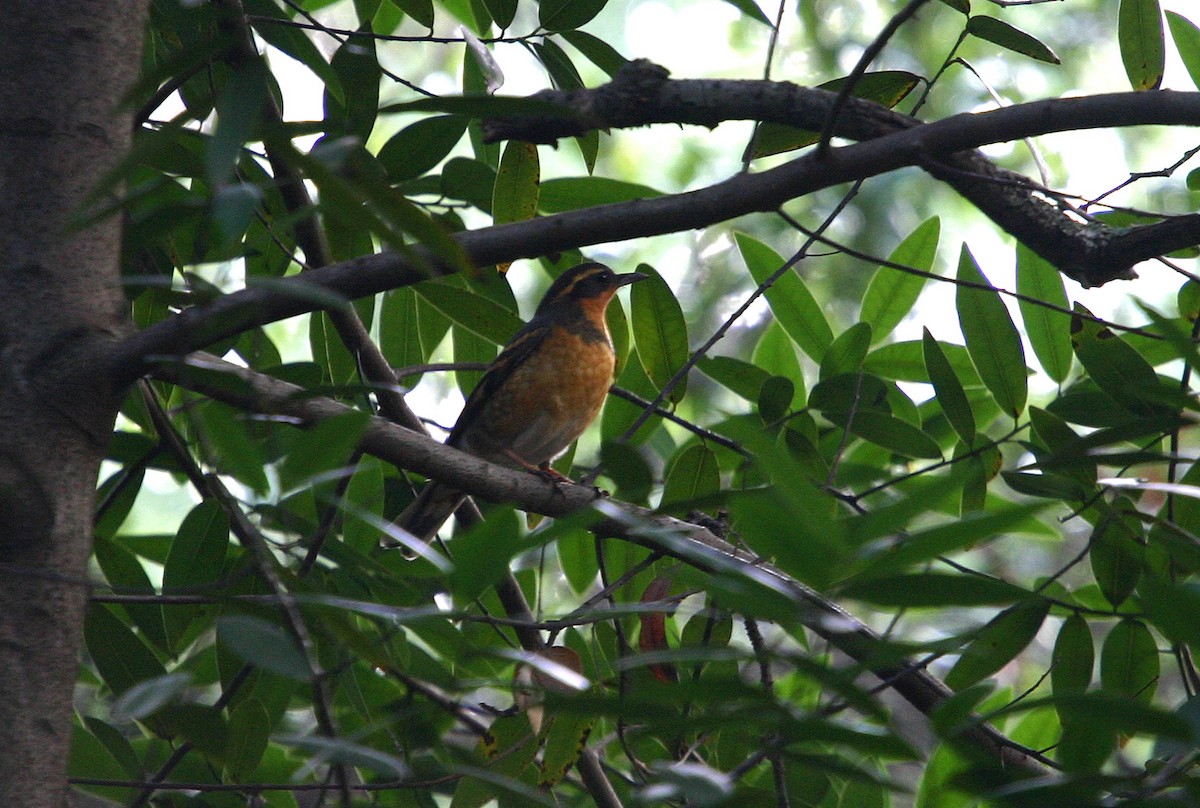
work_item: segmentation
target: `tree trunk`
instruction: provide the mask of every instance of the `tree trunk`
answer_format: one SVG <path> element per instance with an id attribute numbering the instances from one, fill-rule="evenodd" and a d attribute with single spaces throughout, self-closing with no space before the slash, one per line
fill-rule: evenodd
<path id="1" fill-rule="evenodd" d="M 132 118 L 119 102 L 136 78 L 144 32 L 145 0 L 95 0 L 67 3 L 9 0 L 0 16 L 0 273 L 0 805 L 39 808 L 64 805 L 72 701 L 87 593 L 87 569 L 96 478 L 120 397 L 104 373 L 106 352 L 124 327 L 126 307 L 119 283 L 120 222 L 116 216 L 82 228 L 74 225 L 86 197 L 129 148 Z"/>

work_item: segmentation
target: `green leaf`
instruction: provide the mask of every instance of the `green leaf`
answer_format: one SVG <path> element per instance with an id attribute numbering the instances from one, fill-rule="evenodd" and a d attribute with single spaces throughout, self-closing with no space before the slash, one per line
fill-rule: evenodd
<path id="1" fill-rule="evenodd" d="M 865 547 L 864 560 L 870 563 L 861 574 L 863 578 L 887 575 L 952 552 L 971 547 L 982 540 L 995 540 L 1005 532 L 1020 527 L 1031 516 L 1043 507 L 1040 503 L 1010 507 L 996 512 L 974 512 L 954 521 L 911 533 L 900 545 L 883 548 L 873 544 Z"/>
<path id="2" fill-rule="evenodd" d="M 864 295 L 861 310 L 861 319 L 870 324 L 874 343 L 880 342 L 896 327 L 911 310 L 927 280 L 925 276 L 881 265 L 873 276 Z M 940 231 L 940 219 L 935 216 L 922 223 L 900 243 L 888 258 L 890 263 L 930 272 L 936 253 Z"/>
<path id="3" fill-rule="evenodd" d="M 782 376 L 772 376 L 764 384 L 760 390 L 757 405 L 760 416 L 764 422 L 769 425 L 780 421 L 789 413 L 795 394 L 795 384 L 789 379 Z"/>
<path id="4" fill-rule="evenodd" d="M 1182 584 L 1164 581 L 1156 577 L 1146 576 L 1138 586 L 1139 600 L 1153 626 L 1172 642 L 1200 646 L 1200 623 L 1194 618 L 1200 611 L 1200 589 L 1194 581 Z"/>
<path id="5" fill-rule="evenodd" d="M 693 443 L 676 454 L 670 463 L 664 476 L 664 486 L 659 508 L 664 510 L 676 505 L 684 506 L 718 493 L 720 489 L 720 470 L 715 453 L 703 444 Z"/>
<path id="6" fill-rule="evenodd" d="M 633 285 L 631 290 L 632 328 L 638 355 L 646 374 L 658 390 L 662 390 L 667 383 L 689 358 L 687 329 L 681 306 L 665 281 L 652 267 L 641 263 L 636 270 L 648 275 L 648 279 Z M 671 391 L 669 401 L 680 402 L 686 391 L 686 379 L 682 379 Z"/>
<path id="7" fill-rule="evenodd" d="M 435 116 L 421 119 L 396 133 L 380 148 L 377 158 L 386 171 L 391 182 L 398 183 L 420 176 L 437 166 L 455 147 L 466 130 L 468 121 L 462 116 Z"/>
<path id="8" fill-rule="evenodd" d="M 1177 13 L 1167 10 L 1166 15 L 1167 23 L 1181 60 L 1195 86 L 1200 89 L 1200 28 Z"/>
<path id="9" fill-rule="evenodd" d="M 192 509 L 184 519 L 172 544 L 163 571 L 163 589 L 166 594 L 177 595 L 215 594 L 215 584 L 222 579 L 224 563 L 229 547 L 230 520 L 216 500 L 206 500 Z M 164 610 L 164 622 L 173 647 L 177 647 L 191 623 L 205 611 L 205 607 L 180 604 Z"/>
<path id="10" fill-rule="evenodd" d="M 325 84 L 325 90 L 339 100 L 345 99 L 338 74 L 326 60 L 312 40 L 302 29 L 290 24 L 291 20 L 273 0 L 245 0 L 243 5 L 251 20 L 255 33 L 272 46 L 288 55 L 310 69 Z M 261 16 L 269 19 L 265 21 L 255 20 Z"/>
<path id="11" fill-rule="evenodd" d="M 1090 319 L 1091 313 L 1077 302 L 1074 309 L 1081 315 L 1073 318 L 1071 329 L 1075 353 L 1093 381 L 1109 396 L 1127 410 L 1139 416 L 1150 417 L 1169 414 L 1170 410 L 1152 397 L 1151 392 L 1163 388 L 1154 369 L 1136 350 L 1104 326 Z"/>
<path id="12" fill-rule="evenodd" d="M 1127 617 L 1111 629 L 1102 646 L 1100 664 L 1100 677 L 1102 690 L 1112 695 L 1147 705 L 1151 703 L 1158 681 L 1160 670 L 1159 651 L 1153 635 L 1141 621 Z"/>
<path id="13" fill-rule="evenodd" d="M 805 379 L 800 363 L 795 344 L 777 322 L 769 322 L 762 333 L 752 355 L 753 369 L 745 368 L 738 371 L 743 380 L 749 380 L 758 385 L 760 390 L 750 399 L 757 402 L 761 395 L 761 385 L 765 380 L 759 381 L 758 373 L 765 372 L 774 377 L 783 377 L 793 382 L 793 397 L 787 405 L 789 409 L 803 406 L 807 395 L 804 387 Z"/>
<path id="14" fill-rule="evenodd" d="M 957 289 L 956 299 L 959 322 L 969 354 L 981 378 L 1003 411 L 1016 419 L 1024 409 L 1027 396 L 1027 379 L 1024 353 L 1019 334 L 1001 298 L 984 276 L 965 244 L 960 256 L 957 278 L 961 282 L 981 285 L 987 288 L 974 288 L 960 284 Z"/>
<path id="15" fill-rule="evenodd" d="M 766 290 L 765 297 L 776 319 L 796 344 L 815 361 L 820 362 L 833 341 L 833 333 L 822 310 L 801 278 L 793 269 L 789 269 Z M 784 260 L 768 246 L 744 234 L 736 233 L 735 239 L 744 261 L 756 283 L 762 285 L 785 264 Z"/>
<path id="16" fill-rule="evenodd" d="M 924 344 L 922 340 L 892 343 L 881 346 L 870 353 L 864 362 L 863 369 L 886 379 L 930 384 L 932 381 L 928 374 L 924 359 Z M 979 387 L 982 383 L 965 346 L 940 341 L 939 345 L 965 387 Z"/>
<path id="17" fill-rule="evenodd" d="M 885 606 L 912 608 L 957 606 L 975 606 L 1009 604 L 1027 597 L 1029 593 L 1021 588 L 997 579 L 979 576 L 930 573 L 921 573 L 874 578 L 863 581 L 853 581 L 840 592 L 845 597 Z"/>
<path id="18" fill-rule="evenodd" d="M 98 674 L 114 695 L 120 695 L 141 682 L 165 676 L 166 672 L 162 664 L 146 644 L 108 608 L 99 604 L 92 604 L 88 609 L 84 625 L 84 638 L 87 649 Z"/>
<path id="19" fill-rule="evenodd" d="M 823 380 L 842 374 L 855 374 L 860 371 L 872 341 L 872 328 L 867 322 L 861 322 L 855 324 L 840 335 L 830 345 L 821 360 L 819 378 Z"/>
<path id="20" fill-rule="evenodd" d="M 175 702 L 193 684 L 193 675 L 185 672 L 176 672 L 139 681 L 115 699 L 111 707 L 110 716 L 113 721 L 123 723 L 134 720 L 142 720 L 152 715 L 166 705 Z"/>
<path id="21" fill-rule="evenodd" d="M 1080 694 L 1086 691 L 1091 683 L 1095 659 L 1095 652 L 1091 632 L 1087 622 L 1080 614 L 1076 613 L 1069 616 L 1061 625 L 1052 653 L 1051 681 L 1054 695 Z"/>
<path id="22" fill-rule="evenodd" d="M 1034 638 L 1048 613 L 1050 604 L 1046 601 L 1038 599 L 1021 602 L 1003 611 L 980 630 L 963 651 L 958 661 L 947 675 L 945 681 L 946 685 L 957 691 L 973 685 L 1001 669 L 1020 653 Z"/>
<path id="23" fill-rule="evenodd" d="M 970 0 L 942 0 L 943 3 L 953 9 L 969 17 L 971 8 L 970 4 Z"/>
<path id="24" fill-rule="evenodd" d="M 266 69 L 260 59 L 250 59 L 245 62 L 222 90 L 216 101 L 217 122 L 215 131 L 205 150 L 205 175 L 210 186 L 216 189 L 232 178 L 244 144 L 253 138 L 260 122 L 267 89 Z"/>
<path id="25" fill-rule="evenodd" d="M 739 10 L 742 14 L 767 26 L 773 28 L 774 26 L 767 16 L 763 13 L 754 0 L 724 0 Z"/>
<path id="26" fill-rule="evenodd" d="M 1091 538 L 1089 558 L 1094 575 L 1102 593 L 1113 607 L 1118 607 L 1132 594 L 1142 574 L 1144 550 L 1144 541 L 1140 522 L 1136 516 L 1133 503 L 1122 497 L 1109 506 L 1100 518 Z"/>
<path id="27" fill-rule="evenodd" d="M 496 179 L 492 202 L 492 214 L 495 225 L 527 220 L 533 218 L 538 206 L 540 170 L 536 144 L 512 141 L 505 146 Z"/>
<path id="28" fill-rule="evenodd" d="M 327 86 L 324 96 L 325 118 L 332 134 L 347 134 L 355 136 L 360 143 L 366 143 L 372 131 L 379 106 L 379 86 L 382 75 L 373 38 L 364 36 L 352 36 L 338 47 L 331 60 L 331 67 L 338 75 L 345 98 L 337 96 Z"/>
<path id="29" fill-rule="evenodd" d="M 651 198 L 662 196 L 661 192 L 647 186 L 604 177 L 566 177 L 547 180 L 541 184 L 538 203 L 541 210 L 547 213 L 556 213 L 605 204 Z"/>
<path id="30" fill-rule="evenodd" d="M 457 325 L 496 345 L 505 345 L 524 324 L 513 312 L 492 299 L 464 287 L 461 282 L 448 280 L 423 282 L 412 287 L 420 297 Z"/>
<path id="31" fill-rule="evenodd" d="M 1158 0 L 1120 0 L 1117 33 L 1121 56 L 1127 76 L 1134 91 L 1158 89 L 1161 84 L 1165 67 L 1165 42 L 1161 10 Z"/>
<path id="32" fill-rule="evenodd" d="M 231 782 L 245 782 L 259 765 L 267 748 L 271 724 L 269 717 L 263 705 L 258 699 L 249 698 L 239 702 L 231 711 L 227 727 L 227 739 L 223 756 L 227 776 Z"/>
<path id="33" fill-rule="evenodd" d="M 314 675 L 303 653 L 292 636 L 279 626 L 257 617 L 236 614 L 222 616 L 217 622 L 217 640 L 242 660 L 265 670 L 293 680 L 307 682 Z"/>
<path id="34" fill-rule="evenodd" d="M 277 736 L 277 741 L 302 753 L 326 762 L 341 763 L 366 769 L 388 779 L 402 779 L 409 775 L 409 770 L 400 759 L 370 747 L 358 744 L 339 738 L 331 738 L 323 736 L 288 736 Z"/>
<path id="35" fill-rule="evenodd" d="M 134 554 L 121 544 L 97 535 L 94 539 L 93 550 L 97 562 L 106 580 L 113 589 L 130 594 L 153 595 L 155 590 L 142 564 Z M 162 607 L 155 603 L 124 603 L 125 610 L 143 637 L 160 650 L 169 650 L 169 641 L 165 632 Z"/>
<path id="36" fill-rule="evenodd" d="M 562 31 L 563 38 L 580 52 L 590 61 L 606 73 L 610 78 L 616 75 L 628 60 L 623 56 L 605 40 L 583 31 Z"/>
<path id="37" fill-rule="evenodd" d="M 976 429 L 974 416 L 962 385 L 940 344 L 935 340 L 926 327 L 923 333 L 924 356 L 926 368 L 933 385 L 937 401 L 951 425 L 964 443 L 970 445 L 974 440 Z"/>
<path id="38" fill-rule="evenodd" d="M 1071 316 L 1063 311 L 1057 311 L 1025 299 L 1019 299 L 1019 305 L 1027 335 L 1034 352 L 1047 375 L 1060 385 L 1069 377 L 1072 361 L 1070 330 Z M 1024 296 L 1038 300 L 1065 310 L 1068 303 L 1061 275 L 1054 266 L 1022 244 L 1018 244 L 1016 252 L 1017 260 L 1017 291 Z"/>
<path id="39" fill-rule="evenodd" d="M 434 7 L 432 0 L 390 0 L 417 23 L 428 29 L 432 29 L 435 19 Z"/>
<path id="40" fill-rule="evenodd" d="M 323 476 L 331 472 L 338 476 L 345 469 L 366 427 L 370 417 L 367 412 L 354 411 L 324 419 L 305 430 L 295 430 L 287 434 L 284 443 L 285 455 L 278 469 L 280 486 L 287 492 L 296 489 L 310 488 Z"/>
<path id="41" fill-rule="evenodd" d="M 496 172 L 492 167 L 481 161 L 460 157 L 453 157 L 443 166 L 441 176 L 441 192 L 449 198 L 467 201 L 486 213 L 492 213 L 492 198 L 496 181 Z"/>
<path id="42" fill-rule="evenodd" d="M 510 27 L 514 19 L 518 4 L 518 0 L 482 0 L 483 4 L 487 10 L 490 17 L 500 29 L 504 30 Z"/>
<path id="43" fill-rule="evenodd" d="M 771 374 L 756 365 L 733 357 L 719 356 L 703 357 L 696 366 L 700 371 L 729 390 L 751 402 L 757 402 L 762 385 L 770 378 Z"/>
<path id="44" fill-rule="evenodd" d="M 548 31 L 562 31 L 578 29 L 589 22 L 605 7 L 607 0 L 539 0 L 538 7 L 539 24 Z"/>
<path id="45" fill-rule="evenodd" d="M 1060 60 L 1052 50 L 1033 36 L 1003 21 L 983 15 L 971 16 L 966 27 L 967 33 L 1007 49 L 1050 64 L 1060 64 Z"/>
<path id="46" fill-rule="evenodd" d="M 488 512 L 488 517 L 455 537 L 451 546 L 454 559 L 454 568 L 447 582 L 458 603 L 468 603 L 476 598 L 508 572 L 508 561 L 522 548 L 522 535 L 516 512 L 511 506 L 504 506 Z"/>
<path id="47" fill-rule="evenodd" d="M 883 412 L 872 410 L 862 410 L 853 413 L 846 427 L 850 433 L 899 454 L 912 458 L 942 459 L 942 453 L 936 442 L 917 427 Z"/>
<path id="48" fill-rule="evenodd" d="M 616 495 L 618 499 L 644 505 L 654 482 L 654 477 L 645 459 L 636 447 L 617 441 L 604 441 L 600 450 L 601 465 L 606 475 L 616 483 Z"/>

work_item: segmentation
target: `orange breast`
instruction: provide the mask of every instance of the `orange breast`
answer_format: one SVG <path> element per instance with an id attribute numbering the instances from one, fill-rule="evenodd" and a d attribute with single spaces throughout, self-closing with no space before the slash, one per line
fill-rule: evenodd
<path id="1" fill-rule="evenodd" d="M 612 382 L 615 356 L 608 340 L 585 339 L 565 328 L 556 326 L 536 354 L 518 366 L 489 404 L 489 423 L 479 425 L 483 430 L 472 430 L 472 449 L 499 462 L 509 462 L 495 455 L 509 449 L 530 464 L 541 464 L 559 454 L 577 438 L 596 417 Z"/>

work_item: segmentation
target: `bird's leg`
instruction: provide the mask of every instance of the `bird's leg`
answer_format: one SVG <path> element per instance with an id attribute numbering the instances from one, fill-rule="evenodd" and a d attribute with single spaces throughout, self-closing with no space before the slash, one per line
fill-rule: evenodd
<path id="1" fill-rule="evenodd" d="M 519 466 L 529 472 L 551 482 L 572 482 L 570 478 L 551 468 L 548 460 L 539 465 L 535 465 L 530 463 L 510 449 L 506 449 L 505 454 Z"/>

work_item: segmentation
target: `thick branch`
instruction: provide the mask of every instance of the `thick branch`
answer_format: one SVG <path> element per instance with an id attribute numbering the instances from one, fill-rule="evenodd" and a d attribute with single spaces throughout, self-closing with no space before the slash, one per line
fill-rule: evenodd
<path id="1" fill-rule="evenodd" d="M 606 242 L 622 241 L 704 227 L 749 213 L 774 210 L 787 201 L 835 185 L 915 165 L 957 175 L 963 170 L 950 160 L 971 159 L 956 153 L 938 168 L 933 158 L 995 142 L 1075 128 L 1181 123 L 1200 126 L 1200 93 L 1161 92 L 1043 101 L 972 115 L 961 115 L 926 125 L 909 127 L 863 142 L 830 150 L 825 160 L 811 154 L 758 174 L 738 174 L 722 182 L 691 192 L 600 206 L 461 233 L 456 237 L 478 267 Z M 385 253 L 358 258 L 234 293 L 212 303 L 186 310 L 125 340 L 113 354 L 113 374 L 127 383 L 148 371 L 158 355 L 181 356 L 253 327 L 425 279 L 425 269 L 397 254 Z M 1119 230 L 1076 224 L 1040 200 L 1029 209 L 1052 217 L 1038 229 L 1040 249 L 1066 273 L 1093 285 L 1124 276 L 1135 262 L 1200 242 L 1200 216 L 1179 217 L 1153 226 Z M 1028 194 L 1017 186 L 990 184 L 971 172 L 970 179 L 981 208 L 1008 229 L 1025 226 L 1003 218 L 1028 219 L 1023 208 L 1004 203 L 1006 193 Z M 859 126 L 862 101 L 849 105 L 845 117 Z M 766 84 L 785 88 L 806 104 L 811 98 L 792 85 Z M 899 115 L 874 107 L 870 115 L 883 121 Z M 729 84 L 733 102 L 739 82 L 714 82 L 716 93 Z M 710 112 L 696 115 L 698 122 L 715 123 Z M 768 107 L 777 96 L 765 95 L 761 105 Z"/>
<path id="2" fill-rule="evenodd" d="M 921 667 L 898 664 L 886 643 L 852 615 L 774 567 L 721 539 L 703 527 L 624 503 L 602 499 L 600 509 L 607 516 L 591 528 L 596 535 L 629 541 L 683 560 L 709 572 L 732 571 L 784 594 L 796 604 L 802 623 L 884 681 L 919 710 L 928 715 L 949 697 L 952 691 Z M 596 492 L 591 486 L 550 484 L 537 476 L 494 465 L 374 416 L 360 439 L 360 449 L 390 463 L 442 480 L 448 480 L 473 495 L 492 501 L 516 503 L 522 509 L 550 516 L 562 516 L 597 504 Z M 352 410 L 328 398 L 314 397 L 301 387 L 207 356 L 196 355 L 187 365 L 164 365 L 155 375 L 248 411 L 289 416 L 305 427 Z M 1044 776 L 1047 772 L 1035 756 L 982 722 L 963 732 L 963 740 L 1023 774 Z"/>
<path id="3" fill-rule="evenodd" d="M 1039 101 L 978 114 L 964 114 L 927 124 L 868 101 L 850 98 L 836 121 L 834 135 L 865 142 L 909 130 L 912 136 L 890 140 L 904 164 L 919 165 L 954 188 L 1008 232 L 1085 286 L 1098 286 L 1110 280 L 1132 277 L 1132 267 L 1138 262 L 1200 242 L 1200 216 L 1183 216 L 1152 225 L 1117 229 L 1068 217 L 1039 193 L 1039 185 L 1019 174 L 998 167 L 975 148 L 1051 132 L 1152 124 L 1200 126 L 1200 95 L 1166 92 L 1125 93 Z M 670 80 L 665 69 L 643 60 L 631 62 L 610 84 L 594 89 L 541 91 L 532 98 L 564 106 L 574 114 L 487 121 L 484 132 L 489 140 L 514 139 L 546 144 L 594 129 L 627 128 L 659 123 L 689 123 L 711 127 L 724 120 L 753 120 L 823 131 L 835 104 L 836 93 L 766 80 Z"/>

